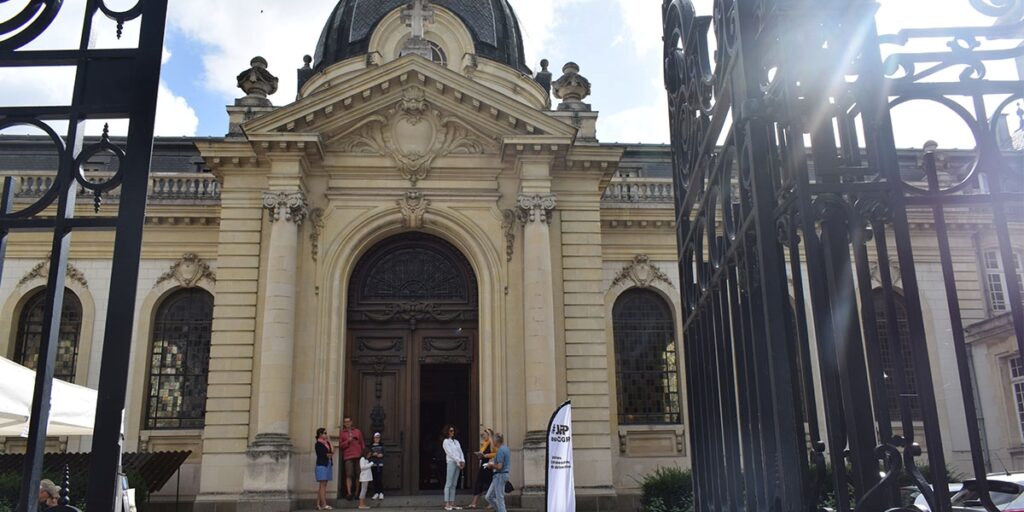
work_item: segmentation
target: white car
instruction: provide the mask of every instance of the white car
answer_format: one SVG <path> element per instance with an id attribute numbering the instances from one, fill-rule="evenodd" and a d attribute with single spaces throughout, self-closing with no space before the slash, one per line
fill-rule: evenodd
<path id="1" fill-rule="evenodd" d="M 916 497 L 913 503 L 914 507 L 924 512 L 931 512 L 924 495 L 917 491 L 913 492 Z M 948 484 L 949 494 L 951 497 L 963 489 L 963 484 L 958 482 Z"/>
<path id="2" fill-rule="evenodd" d="M 990 475 L 986 478 L 990 496 L 994 505 L 1002 512 L 1024 512 L 1024 473 L 1002 473 Z M 952 498 L 952 507 L 954 511 L 963 512 L 986 512 L 981 502 L 978 482 L 972 479 L 964 481 L 962 490 Z"/>

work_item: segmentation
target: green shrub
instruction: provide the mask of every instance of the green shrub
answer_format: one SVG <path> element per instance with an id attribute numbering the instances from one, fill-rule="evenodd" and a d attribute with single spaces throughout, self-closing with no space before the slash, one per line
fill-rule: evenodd
<path id="1" fill-rule="evenodd" d="M 641 480 L 641 508 L 643 512 L 691 512 L 693 505 L 692 472 L 676 467 L 660 467 Z"/>

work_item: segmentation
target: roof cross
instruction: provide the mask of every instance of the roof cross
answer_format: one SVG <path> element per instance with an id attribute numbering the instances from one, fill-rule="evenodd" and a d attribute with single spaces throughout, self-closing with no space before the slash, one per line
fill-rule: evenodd
<path id="1" fill-rule="evenodd" d="M 426 24 L 433 22 L 434 11 L 430 6 L 430 0 L 413 0 L 408 3 L 406 8 L 401 13 L 402 19 L 412 30 L 411 38 L 420 40 L 424 39 L 425 29 Z"/>

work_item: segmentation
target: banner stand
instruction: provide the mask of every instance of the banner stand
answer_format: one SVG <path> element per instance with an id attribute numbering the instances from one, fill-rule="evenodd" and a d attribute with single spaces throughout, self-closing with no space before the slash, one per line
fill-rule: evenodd
<path id="1" fill-rule="evenodd" d="M 551 416 L 546 434 L 545 463 L 545 512 L 576 512 L 573 461 L 571 406 L 571 400 L 563 403 Z"/>

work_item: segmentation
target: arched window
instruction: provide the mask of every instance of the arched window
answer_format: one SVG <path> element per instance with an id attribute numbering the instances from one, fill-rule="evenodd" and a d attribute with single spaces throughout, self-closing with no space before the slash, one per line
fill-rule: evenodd
<path id="1" fill-rule="evenodd" d="M 443 66 L 447 66 L 447 58 L 446 54 L 444 50 L 441 46 L 434 42 L 427 40 L 431 48 L 432 61 L 437 64 Z"/>
<path id="2" fill-rule="evenodd" d="M 673 318 L 668 303 L 653 291 L 640 289 L 632 289 L 623 293 L 616 302 L 613 309 L 613 318 L 619 425 L 673 424 L 681 422 L 677 357 Z"/>
<path id="3" fill-rule="evenodd" d="M 899 396 L 893 379 L 896 369 L 895 357 L 897 349 L 902 356 L 905 389 L 903 390 L 910 398 L 911 412 L 913 421 L 921 421 L 921 415 L 916 374 L 913 362 L 913 356 L 910 340 L 906 306 L 902 296 L 895 294 L 896 329 L 898 333 L 898 339 L 892 340 L 889 335 L 889 319 L 886 313 L 886 305 L 884 292 L 877 288 L 873 293 L 874 309 L 880 354 L 884 375 L 885 389 L 890 418 L 894 422 L 900 420 Z"/>
<path id="4" fill-rule="evenodd" d="M 150 363 L 145 425 L 145 429 L 198 429 L 204 426 L 213 306 L 213 298 L 207 291 L 197 288 L 189 288 L 174 292 L 161 303 L 157 310 L 154 325 Z"/>
<path id="5" fill-rule="evenodd" d="M 65 289 L 61 314 L 58 338 L 58 347 L 54 369 L 54 378 L 70 382 L 74 382 L 82 318 L 82 305 L 77 296 L 69 290 Z M 37 368 L 38 358 L 43 336 L 44 314 L 46 295 L 46 290 L 42 289 L 30 297 L 23 306 L 19 320 L 14 357 L 16 362 L 32 369 Z"/>

